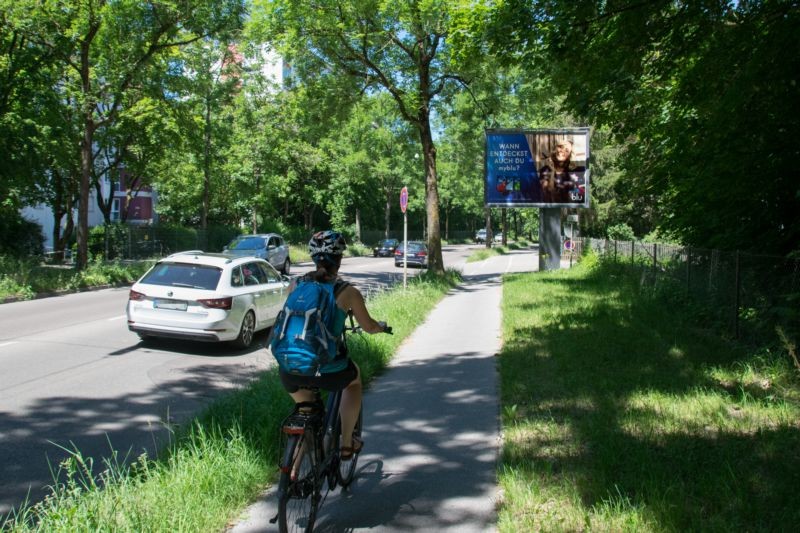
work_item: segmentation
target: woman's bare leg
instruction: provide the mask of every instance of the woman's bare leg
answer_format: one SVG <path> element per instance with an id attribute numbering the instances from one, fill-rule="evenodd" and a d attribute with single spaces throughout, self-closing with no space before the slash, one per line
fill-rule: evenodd
<path id="1" fill-rule="evenodd" d="M 362 400 L 362 385 L 360 377 L 360 369 L 356 366 L 358 372 L 356 377 L 342 392 L 342 397 L 340 407 L 340 414 L 342 422 L 342 432 L 341 447 L 353 447 L 352 434 L 360 412 Z"/>

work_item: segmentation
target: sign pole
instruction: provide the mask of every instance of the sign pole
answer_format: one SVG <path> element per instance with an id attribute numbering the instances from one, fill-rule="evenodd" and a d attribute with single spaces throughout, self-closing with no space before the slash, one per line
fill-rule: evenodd
<path id="1" fill-rule="evenodd" d="M 408 247 L 407 230 L 407 212 L 408 192 L 407 187 L 404 186 L 401 190 L 400 199 L 400 204 L 404 217 L 403 242 L 403 287 L 405 291 L 407 288 L 407 251 Z"/>
<path id="2" fill-rule="evenodd" d="M 403 271 L 403 285 L 404 291 L 407 287 L 407 213 L 404 213 L 404 236 L 403 234 L 404 242 L 404 249 L 403 258 L 404 262 Z"/>

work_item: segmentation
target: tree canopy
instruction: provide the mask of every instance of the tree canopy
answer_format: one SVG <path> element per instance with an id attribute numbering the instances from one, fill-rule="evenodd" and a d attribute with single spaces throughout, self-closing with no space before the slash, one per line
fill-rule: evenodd
<path id="1" fill-rule="evenodd" d="M 25 205 L 45 201 L 54 211 L 53 244 L 62 249 L 77 230 L 79 263 L 84 262 L 89 191 L 93 186 L 100 211 L 110 220 L 112 197 L 103 197 L 101 184 L 125 170 L 138 185 L 157 188 L 161 221 L 201 227 L 218 224 L 283 231 L 300 238 L 323 225 L 334 225 L 357 239 L 368 229 L 386 235 L 397 232 L 399 188 L 410 186 L 409 212 L 414 231 L 427 231 L 433 270 L 442 270 L 441 239 L 505 216 L 483 208 L 483 129 L 592 126 L 592 206 L 580 216 L 583 234 L 662 238 L 697 246 L 788 253 L 798 250 L 800 187 L 793 161 L 797 158 L 799 44 L 795 36 L 800 16 L 797 1 L 606 2 L 583 0 L 524 0 L 484 1 L 410 0 L 153 2 L 142 0 L 73 2 L 0 0 L 0 196 L 5 219 Z M 514 210 L 514 228 L 536 229 L 536 210 Z M 276 56 L 283 59 L 285 77 L 276 83 L 264 67 Z"/>

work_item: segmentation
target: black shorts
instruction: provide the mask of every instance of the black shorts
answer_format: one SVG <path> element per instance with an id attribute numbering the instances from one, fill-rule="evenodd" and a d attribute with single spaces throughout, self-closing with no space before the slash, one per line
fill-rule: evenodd
<path id="1" fill-rule="evenodd" d="M 348 366 L 344 369 L 340 371 L 316 376 L 302 376 L 286 373 L 282 370 L 279 370 L 280 379 L 286 391 L 292 393 L 296 392 L 302 387 L 311 387 L 329 391 L 337 391 L 346 388 L 358 375 L 358 370 L 355 364 L 352 360 L 348 360 Z"/>

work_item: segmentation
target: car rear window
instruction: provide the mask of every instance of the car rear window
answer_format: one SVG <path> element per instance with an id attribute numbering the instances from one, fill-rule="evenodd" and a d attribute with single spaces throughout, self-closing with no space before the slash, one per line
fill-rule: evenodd
<path id="1" fill-rule="evenodd" d="M 422 251 L 426 248 L 423 244 L 415 243 L 409 243 L 408 246 L 408 251 L 413 252 Z"/>
<path id="2" fill-rule="evenodd" d="M 141 281 L 141 283 L 166 286 L 186 287 L 207 290 L 215 290 L 219 282 L 222 272 L 220 268 L 210 266 L 178 263 L 159 263 L 150 271 L 146 275 Z"/>
<path id="3" fill-rule="evenodd" d="M 252 250 L 262 248 L 264 248 L 264 239 L 259 237 L 252 237 L 248 238 L 238 239 L 229 244 L 228 248 L 232 250 Z"/>

